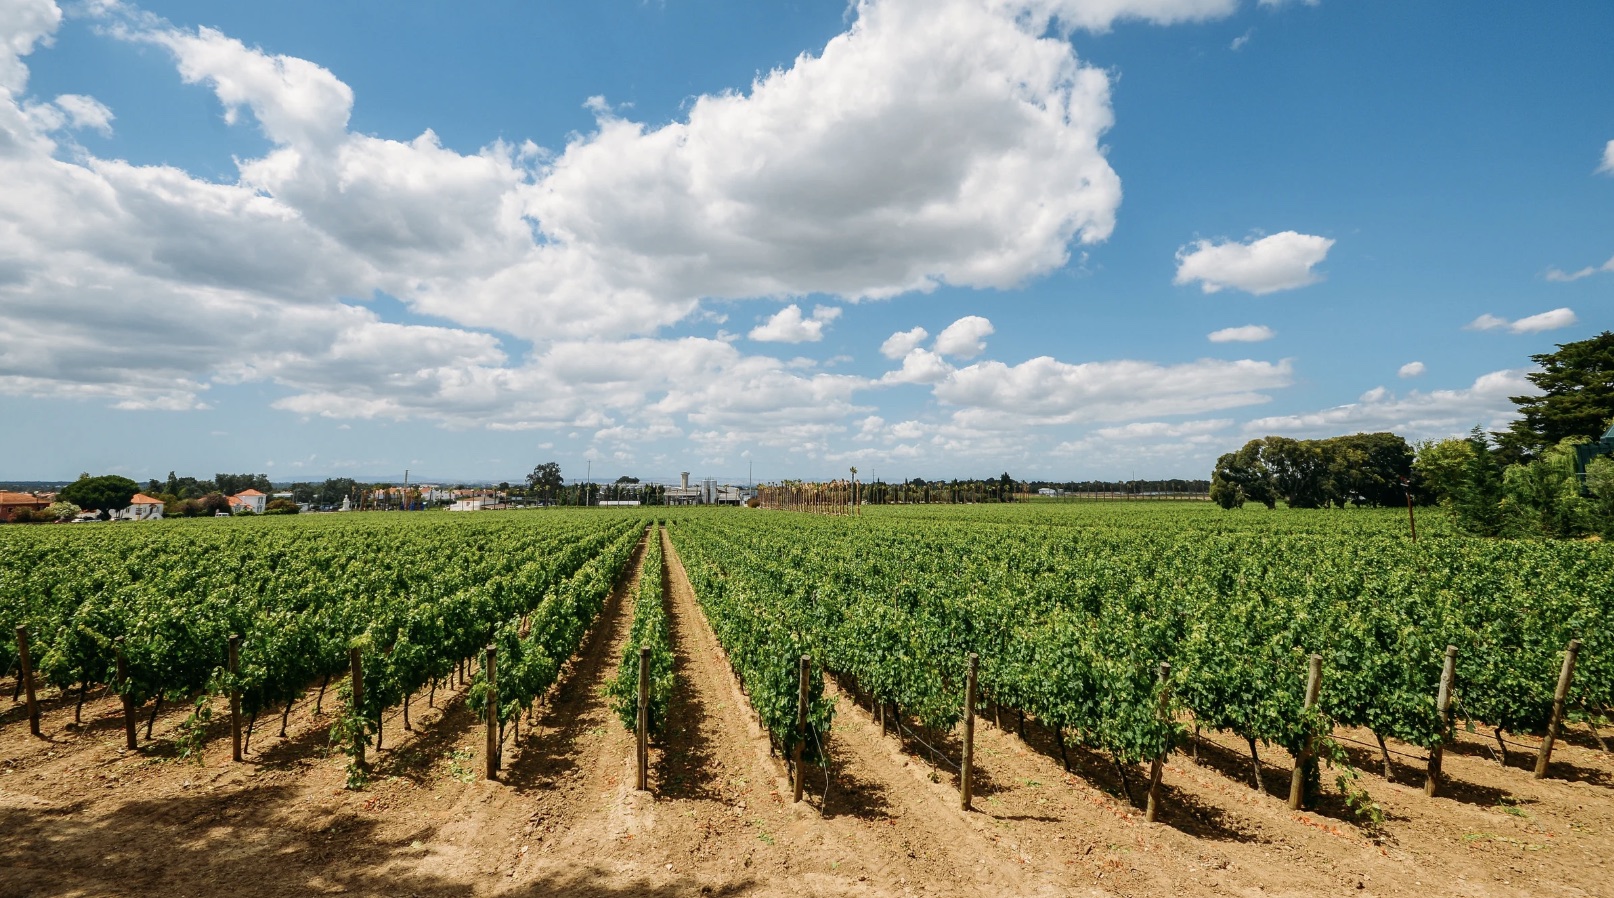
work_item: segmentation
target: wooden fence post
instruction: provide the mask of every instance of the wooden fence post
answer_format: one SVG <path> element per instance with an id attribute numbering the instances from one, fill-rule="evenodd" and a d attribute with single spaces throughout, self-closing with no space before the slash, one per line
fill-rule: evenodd
<path id="1" fill-rule="evenodd" d="M 1453 645 L 1448 645 L 1445 652 L 1445 658 L 1438 690 L 1437 707 L 1441 729 L 1439 742 L 1430 750 L 1425 787 L 1426 797 L 1435 797 L 1441 775 L 1444 747 L 1449 737 L 1451 726 L 1449 714 L 1454 682 L 1457 647 Z"/>
<path id="2" fill-rule="evenodd" d="M 799 803 L 802 799 L 804 788 L 803 750 L 806 737 L 809 697 L 809 676 L 810 660 L 808 655 L 803 654 L 799 660 L 799 687 L 797 725 L 798 729 L 798 737 L 792 753 L 794 772 L 793 801 Z"/>
<path id="3" fill-rule="evenodd" d="M 362 653 L 358 647 L 350 647 L 349 653 L 350 669 L 350 680 L 352 708 L 358 715 L 362 724 L 364 699 Z M 355 761 L 360 770 L 367 769 L 366 758 L 366 739 L 362 733 L 353 741 L 356 749 Z"/>
<path id="4" fill-rule="evenodd" d="M 1313 755 L 1312 735 L 1308 733 L 1304 738 L 1304 742 L 1295 761 L 1288 804 L 1291 810 L 1299 810 L 1303 804 L 1305 780 Z M 1305 708 L 1309 710 L 1315 707 L 1319 697 L 1322 659 L 1320 654 L 1313 653 L 1310 658 L 1310 666 L 1305 699 Z"/>
<path id="5" fill-rule="evenodd" d="M 236 679 L 239 672 L 239 657 L 240 635 L 233 634 L 228 637 L 228 671 L 231 677 L 230 706 L 230 721 L 232 740 L 232 760 L 238 763 L 243 761 L 242 738 L 240 723 L 240 706 L 241 696 Z"/>
<path id="6" fill-rule="evenodd" d="M 41 736 L 39 708 L 37 704 L 30 657 L 27 630 L 25 626 L 17 626 L 16 637 L 19 654 L 19 675 L 23 683 L 31 735 Z"/>
<path id="7" fill-rule="evenodd" d="M 1557 732 L 1560 727 L 1567 697 L 1571 684 L 1577 657 L 1581 644 L 1581 639 L 1571 639 L 1566 650 L 1554 698 L 1549 725 L 1540 749 L 1533 777 L 1542 780 L 1546 775 Z"/>
<path id="8" fill-rule="evenodd" d="M 968 658 L 965 692 L 964 713 L 964 732 L 960 787 L 961 810 L 971 811 L 973 780 L 973 745 L 975 725 L 975 708 L 977 692 L 978 654 L 971 652 Z"/>
<path id="9" fill-rule="evenodd" d="M 1163 776 L 1163 769 L 1169 747 L 1153 759 L 1151 766 L 1150 780 L 1146 800 L 1145 821 L 1151 823 L 1157 820 L 1159 801 L 1159 789 Z M 1169 680 L 1171 665 L 1167 662 L 1160 662 L 1157 673 L 1157 679 L 1161 686 L 1161 695 L 1159 700 L 1158 713 L 1163 718 L 1168 707 L 1169 697 L 1166 686 Z"/>
<path id="10" fill-rule="evenodd" d="M 637 693 L 637 790 L 648 791 L 648 739 L 649 717 L 649 669 L 652 649 L 648 646 L 640 646 Z"/>
<path id="11" fill-rule="evenodd" d="M 496 647 L 490 644 L 486 649 L 484 669 L 486 676 L 486 752 L 485 773 L 487 780 L 497 780 L 500 765 L 499 753 L 500 749 L 498 726 L 499 709 L 496 680 Z"/>
<path id="12" fill-rule="evenodd" d="M 131 750 L 137 749 L 137 740 L 134 704 L 129 692 L 127 666 L 124 647 L 124 637 L 116 637 L 115 644 L 116 676 L 119 686 L 123 709 L 126 741 L 126 747 Z"/>

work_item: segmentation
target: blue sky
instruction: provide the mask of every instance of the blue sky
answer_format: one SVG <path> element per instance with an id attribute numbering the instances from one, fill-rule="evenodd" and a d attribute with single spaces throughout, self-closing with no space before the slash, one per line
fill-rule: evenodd
<path id="1" fill-rule="evenodd" d="M 1210 0 L 871 0 L 862 4 L 709 2 L 240 4 L 0 1 L 0 416 L 27 426 L 0 451 L 0 480 L 263 470 L 279 481 L 343 475 L 510 479 L 551 458 L 570 476 L 672 478 L 680 470 L 729 479 L 834 476 L 855 463 L 866 476 L 1205 477 L 1216 455 L 1270 432 L 1306 437 L 1388 429 L 1422 440 L 1505 422 L 1534 354 L 1614 327 L 1614 56 L 1614 6 L 1593 2 L 1524 6 Z"/>

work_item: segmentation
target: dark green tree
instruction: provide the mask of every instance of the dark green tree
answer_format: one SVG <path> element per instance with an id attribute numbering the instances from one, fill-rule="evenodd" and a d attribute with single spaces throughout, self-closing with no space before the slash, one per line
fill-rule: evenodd
<path id="1" fill-rule="evenodd" d="M 546 498 L 552 497 L 554 492 L 564 488 L 564 480 L 561 473 L 561 468 L 557 462 L 551 461 L 537 465 L 526 479 L 530 491 L 541 491 Z"/>
<path id="2" fill-rule="evenodd" d="M 1533 355 L 1532 360 L 1542 369 L 1525 376 L 1542 391 L 1540 395 L 1511 397 L 1522 415 L 1508 429 L 1495 435 L 1504 463 L 1511 463 L 1530 459 L 1566 438 L 1583 437 L 1595 440 L 1600 437 L 1614 413 L 1614 332 L 1606 331 L 1590 339 L 1558 345 L 1556 352 Z"/>
<path id="3" fill-rule="evenodd" d="M 59 499 L 77 505 L 81 508 L 107 512 L 120 510 L 128 507 L 132 498 L 139 490 L 138 484 L 129 478 L 113 475 L 82 478 L 64 488 L 59 494 Z"/>
<path id="4" fill-rule="evenodd" d="M 1248 442 L 1238 452 L 1225 454 L 1219 458 L 1213 474 L 1211 488 L 1213 497 L 1224 508 L 1240 507 L 1245 500 L 1262 503 L 1269 509 L 1275 508 L 1277 496 L 1272 475 L 1263 456 L 1266 440 L 1256 439 Z"/>
<path id="5" fill-rule="evenodd" d="M 1327 479 L 1328 470 L 1322 447 L 1314 441 L 1302 441 L 1276 436 L 1266 438 L 1262 457 L 1271 473 L 1273 487 L 1291 508 L 1319 508 L 1328 504 Z"/>
<path id="6" fill-rule="evenodd" d="M 1465 474 L 1451 497 L 1453 509 L 1461 526 L 1466 530 L 1477 535 L 1494 536 L 1500 532 L 1503 522 L 1501 503 L 1504 496 L 1502 467 L 1483 428 L 1476 425 L 1467 440 L 1469 447 Z"/>

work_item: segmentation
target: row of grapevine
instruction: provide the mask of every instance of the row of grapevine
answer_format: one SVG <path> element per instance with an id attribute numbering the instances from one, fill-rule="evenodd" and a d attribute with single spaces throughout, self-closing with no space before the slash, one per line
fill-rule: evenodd
<path id="1" fill-rule="evenodd" d="M 667 528 L 684 565 L 700 605 L 775 750 L 782 751 L 803 744 L 812 758 L 822 740 L 814 737 L 829 730 L 833 704 L 824 696 L 822 678 L 809 678 L 807 732 L 798 725 L 799 690 L 800 686 L 798 660 L 803 656 L 822 659 L 818 638 L 823 629 L 810 608 L 782 593 L 775 582 L 757 577 L 773 569 L 750 563 L 746 557 L 728 554 L 711 527 L 683 525 Z"/>
<path id="2" fill-rule="evenodd" d="M 1585 641 L 1570 703 L 1583 711 L 1600 711 L 1614 700 L 1614 552 L 1597 545 L 1428 538 L 1418 544 L 1372 532 L 1332 534 L 1215 527 L 1168 530 L 1129 526 L 1029 526 L 926 515 L 874 517 L 850 524 L 787 514 L 738 517 L 693 516 L 679 528 L 699 567 L 716 568 L 743 582 L 751 601 L 802 632 L 797 641 L 869 693 L 936 727 L 951 726 L 958 714 L 963 657 L 980 653 L 982 691 L 1123 760 L 1143 760 L 1177 744 L 1184 710 L 1199 724 L 1293 749 L 1334 723 L 1365 726 L 1384 736 L 1431 748 L 1443 737 L 1434 701 L 1446 644 L 1458 646 L 1457 714 L 1504 731 L 1544 728 L 1564 647 L 1575 636 Z M 1319 709 L 1304 709 L 1307 656 L 1321 653 L 1326 669 Z M 1162 688 L 1155 676 L 1159 661 L 1172 663 L 1171 681 Z M 1169 690 L 1169 714 L 1160 714 L 1161 688 Z M 788 664 L 793 649 L 781 649 L 774 664 Z"/>
<path id="3" fill-rule="evenodd" d="M 662 584 L 663 554 L 659 530 L 652 528 L 642 562 L 639 582 L 634 601 L 630 635 L 622 650 L 616 677 L 607 685 L 607 693 L 613 709 L 628 730 L 637 731 L 637 696 L 641 648 L 649 648 L 648 730 L 652 733 L 663 733 L 674 683 L 672 643 Z"/>
<path id="4" fill-rule="evenodd" d="M 0 624 L 29 628 L 36 670 L 43 682 L 66 689 L 111 681 L 115 652 L 122 649 L 129 677 L 114 686 L 136 703 L 240 690 L 246 714 L 292 701 L 314 682 L 346 670 L 349 646 L 361 647 L 367 661 L 364 719 L 378 723 L 381 711 L 439 678 L 489 640 L 497 623 L 527 612 L 633 525 L 632 518 L 611 515 L 548 517 L 542 527 L 528 520 L 496 515 L 474 521 L 383 518 L 174 522 L 136 528 L 8 528 L 0 554 Z M 228 636 L 242 636 L 238 674 L 225 671 Z"/>
<path id="5" fill-rule="evenodd" d="M 570 578 L 548 591 L 530 612 L 507 616 L 495 631 L 492 643 L 497 649 L 496 693 L 498 729 L 496 744 L 503 747 L 506 724 L 512 723 L 555 683 L 565 662 L 575 654 L 600 613 L 644 533 L 643 521 L 636 521 L 614 533 L 609 543 L 591 554 Z M 489 692 L 485 668 L 475 674 L 467 697 L 472 711 L 485 717 Z"/>

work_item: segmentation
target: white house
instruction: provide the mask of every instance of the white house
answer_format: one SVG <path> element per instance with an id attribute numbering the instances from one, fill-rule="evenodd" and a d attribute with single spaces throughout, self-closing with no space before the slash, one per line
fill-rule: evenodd
<path id="1" fill-rule="evenodd" d="M 449 507 L 448 511 L 478 511 L 482 510 L 487 506 L 493 504 L 493 501 L 485 497 L 479 496 L 475 496 L 457 500 Z"/>
<path id="2" fill-rule="evenodd" d="M 132 499 L 128 507 L 114 513 L 113 517 L 118 520 L 157 520 L 163 517 L 164 506 L 163 501 L 138 493 Z"/>
<path id="3" fill-rule="evenodd" d="M 227 498 L 233 512 L 245 509 L 255 514 L 262 514 L 265 509 L 268 497 L 262 492 L 250 488 Z"/>

